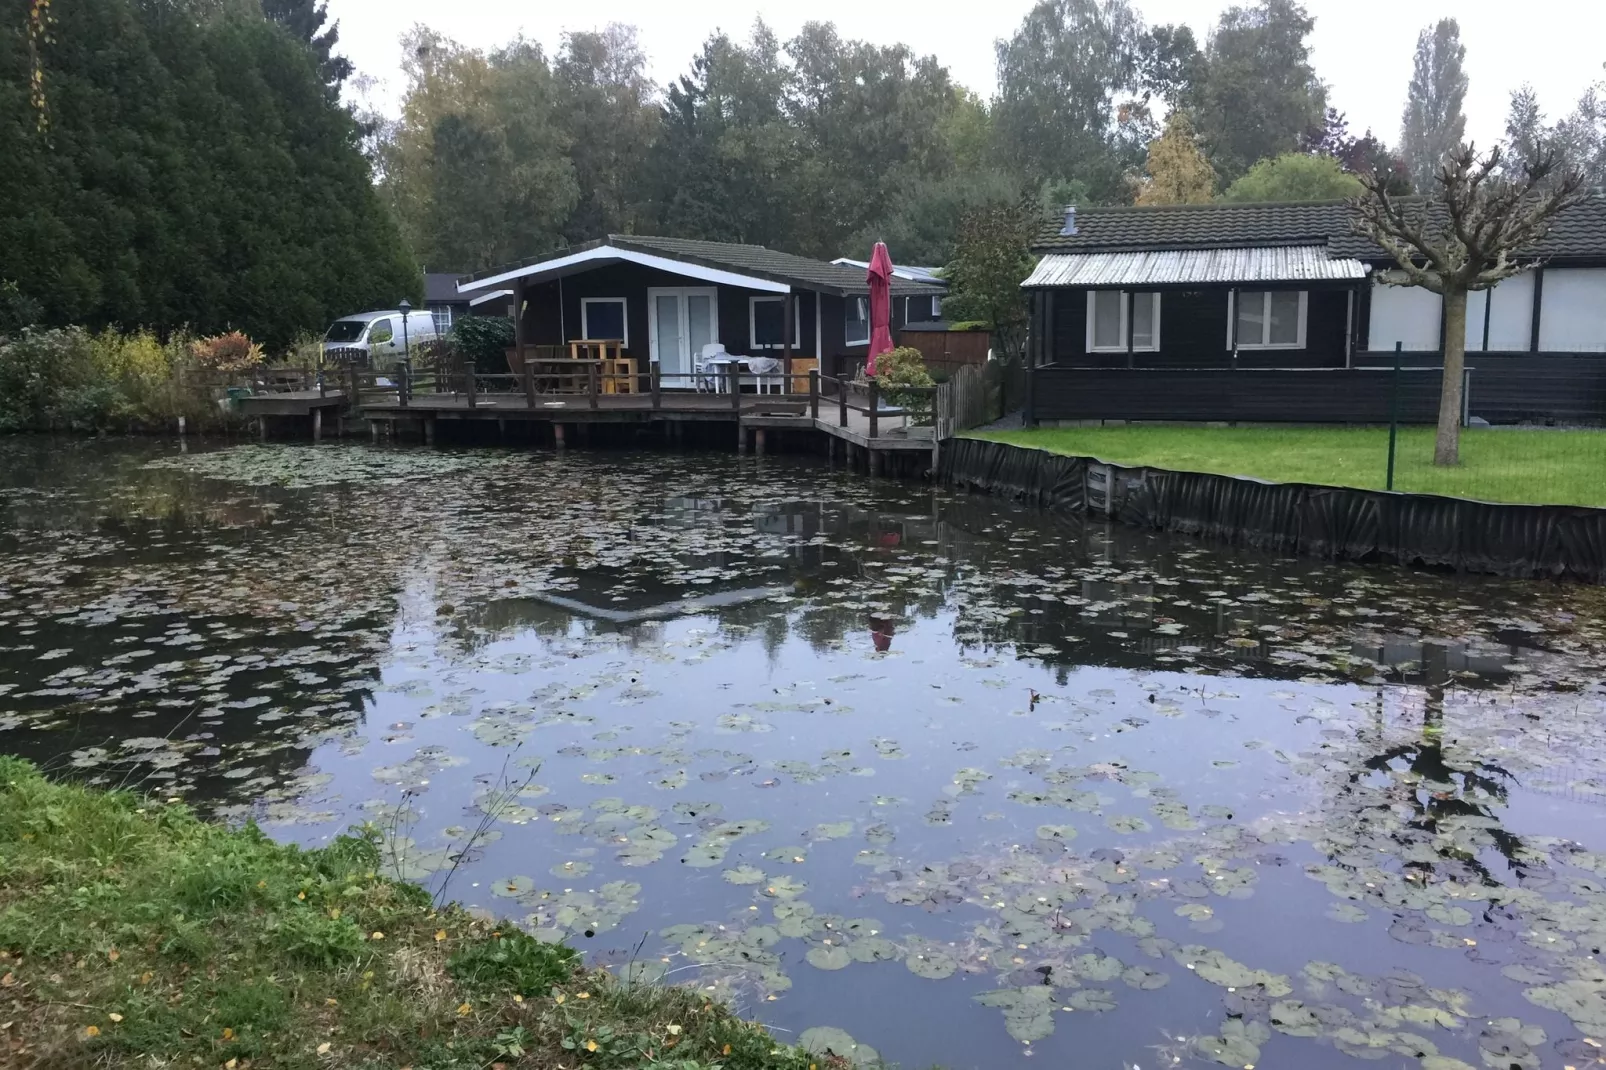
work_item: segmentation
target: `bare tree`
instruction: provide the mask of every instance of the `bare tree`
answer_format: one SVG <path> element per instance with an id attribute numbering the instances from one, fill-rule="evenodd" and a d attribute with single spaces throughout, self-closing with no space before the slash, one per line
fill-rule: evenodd
<path id="1" fill-rule="evenodd" d="M 1578 170 L 1562 167 L 1555 151 L 1544 151 L 1509 178 L 1501 176 L 1502 150 L 1497 147 L 1485 155 L 1464 143 L 1448 154 L 1434 177 L 1435 187 L 1422 198 L 1399 198 L 1389 195 L 1385 174 L 1361 175 L 1365 192 L 1350 202 L 1355 214 L 1352 232 L 1377 244 L 1396 261 L 1399 271 L 1382 277 L 1384 284 L 1421 286 L 1443 297 L 1443 381 L 1434 459 L 1435 465 L 1456 465 L 1459 459 L 1467 300 L 1469 291 L 1486 290 L 1537 265 L 1533 257 L 1515 259 L 1533 251 L 1559 213 L 1588 196 Z"/>

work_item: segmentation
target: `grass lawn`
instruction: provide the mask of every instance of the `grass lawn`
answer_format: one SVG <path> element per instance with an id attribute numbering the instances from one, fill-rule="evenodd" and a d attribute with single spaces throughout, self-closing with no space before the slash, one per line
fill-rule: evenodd
<path id="1" fill-rule="evenodd" d="M 692 989 L 630 983 L 579 966 L 575 952 L 473 916 L 459 907 L 435 908 L 423 889 L 376 875 L 380 855 L 371 839 L 347 836 L 315 852 L 277 844 L 252 828 L 230 829 L 200 821 L 181 804 L 54 783 L 20 760 L 0 756 L 0 1066 L 49 1069 L 178 1067 L 313 1070 L 477 1070 L 576 1067 L 616 1070 L 651 1065 L 673 1070 L 825 1070 L 845 1063 L 777 1044 L 763 1028 L 743 1021 Z"/>
<path id="2" fill-rule="evenodd" d="M 1279 482 L 1301 482 L 1379 489 L 1386 485 L 1387 428 L 1237 428 L 1124 426 L 977 432 L 978 437 L 1123 464 L 1256 477 Z M 1606 506 L 1606 431 L 1567 431 L 1536 429 L 1469 429 L 1463 432 L 1460 467 L 1439 469 L 1432 465 L 1434 430 L 1414 427 L 1400 429 L 1394 489 L 1508 502 Z"/>

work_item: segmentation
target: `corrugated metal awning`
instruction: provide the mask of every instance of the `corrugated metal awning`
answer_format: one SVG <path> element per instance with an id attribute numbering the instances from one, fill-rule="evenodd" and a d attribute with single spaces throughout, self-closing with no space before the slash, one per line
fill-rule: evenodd
<path id="1" fill-rule="evenodd" d="M 1366 277 L 1366 266 L 1359 260 L 1330 258 L 1324 245 L 1283 246 L 1116 252 L 1044 255 L 1023 287 L 1124 287 L 1183 284 L 1241 284 L 1282 282 L 1359 280 Z"/>

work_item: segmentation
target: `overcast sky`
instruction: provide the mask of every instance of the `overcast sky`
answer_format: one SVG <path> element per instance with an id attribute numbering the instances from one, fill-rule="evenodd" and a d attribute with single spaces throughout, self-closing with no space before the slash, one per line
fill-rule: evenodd
<path id="1" fill-rule="evenodd" d="M 785 38 L 795 33 L 806 18 L 834 22 L 842 36 L 887 43 L 901 40 L 921 53 L 934 53 L 958 81 L 989 97 L 994 87 L 993 41 L 1012 32 L 1031 5 L 1029 0 L 940 0 L 931 4 L 876 3 L 863 0 L 813 0 L 808 4 L 716 0 L 681 5 L 657 0 L 596 0 L 558 5 L 482 0 L 443 4 L 437 0 L 328 0 L 330 13 L 341 21 L 341 48 L 361 71 L 383 82 L 381 99 L 392 111 L 400 83 L 398 35 L 419 21 L 473 47 L 494 46 L 521 32 L 554 50 L 565 30 L 593 29 L 613 20 L 637 25 L 656 80 L 664 83 L 683 72 L 707 35 L 717 27 L 742 38 L 758 14 Z M 1330 102 L 1348 114 L 1353 133 L 1370 128 L 1391 143 L 1396 141 L 1416 36 L 1421 28 L 1450 13 L 1460 20 L 1470 86 L 1466 106 L 1469 136 L 1483 146 L 1500 137 L 1509 92 L 1526 80 L 1536 87 L 1550 119 L 1569 111 L 1584 88 L 1606 76 L 1606 3 L 1591 0 L 1305 0 L 1317 23 L 1312 40 L 1316 71 L 1330 86 Z M 1226 3 L 1221 0 L 1135 0 L 1148 23 L 1187 22 L 1201 39 Z"/>

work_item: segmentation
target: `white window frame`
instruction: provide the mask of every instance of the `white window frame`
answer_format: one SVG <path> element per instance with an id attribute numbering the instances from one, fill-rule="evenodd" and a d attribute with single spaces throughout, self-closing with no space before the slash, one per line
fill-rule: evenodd
<path id="1" fill-rule="evenodd" d="M 1270 343 L 1270 296 L 1273 291 L 1229 290 L 1228 324 L 1230 341 L 1238 350 L 1294 350 L 1307 348 L 1308 290 L 1297 291 L 1299 296 L 1297 323 L 1297 342 Z M 1261 339 L 1257 341 L 1246 341 L 1238 336 L 1237 303 L 1241 296 L 1258 293 L 1262 298 L 1262 326 Z"/>
<path id="2" fill-rule="evenodd" d="M 437 335 L 444 336 L 450 333 L 453 323 L 453 309 L 451 305 L 436 305 L 429 308 Z"/>
<path id="3" fill-rule="evenodd" d="M 851 295 L 844 296 L 844 346 L 869 345 L 872 330 L 870 319 L 870 312 L 868 306 L 869 296 Z M 850 308 L 858 308 L 858 302 L 863 302 L 865 313 L 863 320 L 864 326 L 864 337 L 856 339 L 848 336 L 848 312 Z"/>
<path id="4" fill-rule="evenodd" d="M 785 300 L 791 295 L 781 295 L 769 296 L 749 296 L 749 348 L 754 351 L 765 350 L 781 350 L 785 348 L 784 343 L 766 344 L 761 345 L 756 339 L 756 306 L 761 303 L 782 303 L 783 331 L 784 336 Z M 801 328 L 801 316 L 797 315 L 795 307 L 792 322 L 794 334 L 791 347 L 794 351 L 800 348 Z"/>
<path id="5" fill-rule="evenodd" d="M 619 304 L 622 309 L 622 323 L 624 328 L 622 342 L 625 349 L 630 347 L 629 332 L 628 298 L 622 297 L 587 297 L 581 299 L 581 340 L 612 340 L 610 339 L 593 339 L 589 326 L 589 307 L 593 304 Z"/>
<path id="6" fill-rule="evenodd" d="M 1151 343 L 1146 345 L 1129 345 L 1131 326 L 1129 322 L 1130 312 L 1137 299 L 1146 294 L 1132 291 L 1087 290 L 1087 298 L 1085 352 L 1092 353 L 1157 352 L 1161 349 L 1160 329 L 1161 303 L 1161 292 L 1151 291 L 1146 293 L 1152 300 L 1152 332 Z M 1094 345 L 1096 295 L 1100 293 L 1114 293 L 1119 295 L 1120 309 L 1120 344 L 1111 346 L 1098 346 Z"/>
<path id="7" fill-rule="evenodd" d="M 942 317 L 941 305 L 942 301 L 942 297 L 938 295 L 932 295 L 930 299 L 931 305 L 931 317 L 932 321 L 940 321 Z"/>

